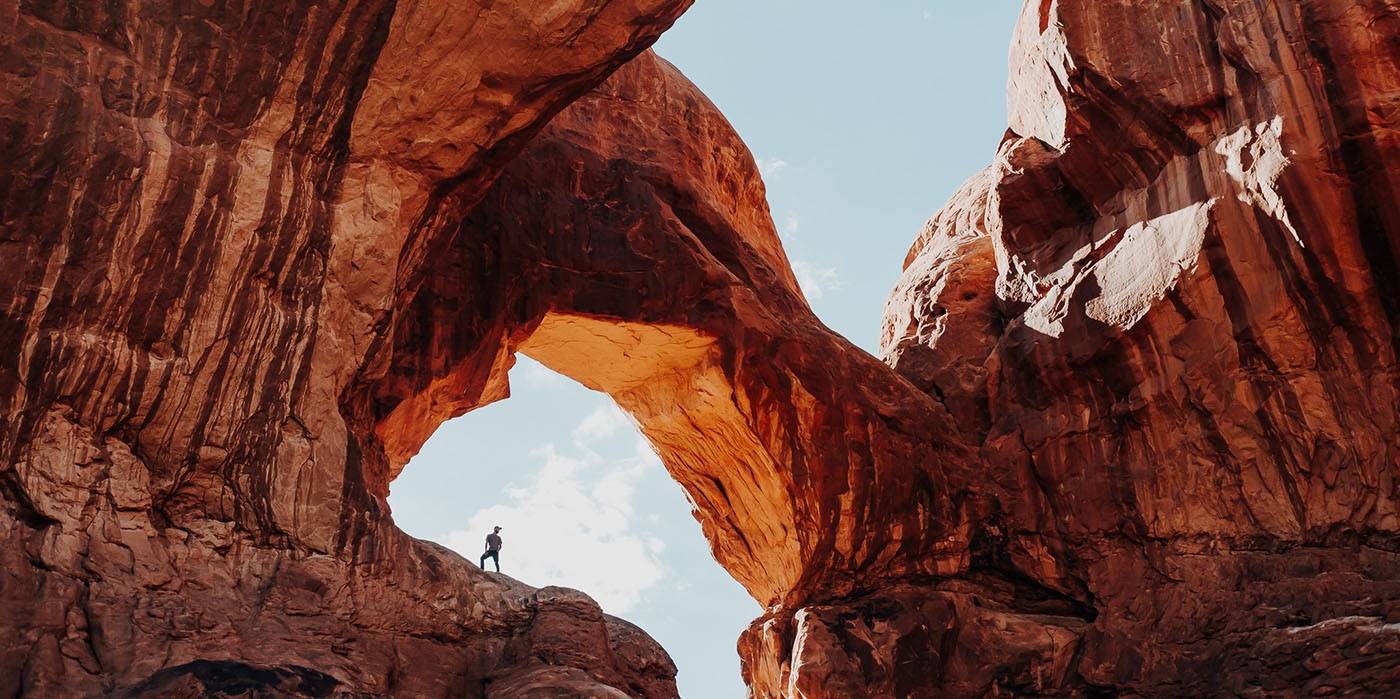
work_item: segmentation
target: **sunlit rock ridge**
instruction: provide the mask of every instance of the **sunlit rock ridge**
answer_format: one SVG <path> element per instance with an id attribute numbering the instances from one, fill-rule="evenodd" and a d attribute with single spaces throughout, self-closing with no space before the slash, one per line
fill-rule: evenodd
<path id="1" fill-rule="evenodd" d="M 674 665 L 652 639 L 574 590 L 526 587 L 397 530 L 384 503 L 389 483 L 442 421 L 506 396 L 517 352 L 612 395 L 633 416 L 691 500 L 716 558 L 768 610 L 738 641 L 754 697 L 1130 696 L 1297 695 L 1400 692 L 1400 561 L 1396 504 L 1400 387 L 1400 15 L 1392 2 L 1030 1 L 1011 42 L 1010 127 L 990 167 L 974 176 L 919 234 L 884 313 L 883 363 L 826 329 L 809 311 L 782 251 L 752 156 L 712 103 L 647 47 L 687 7 L 687 1 L 213 3 L 132 3 L 21 3 L 2 6 L 0 273 L 0 695 L 218 696 L 248 688 L 289 696 L 674 697 Z"/>

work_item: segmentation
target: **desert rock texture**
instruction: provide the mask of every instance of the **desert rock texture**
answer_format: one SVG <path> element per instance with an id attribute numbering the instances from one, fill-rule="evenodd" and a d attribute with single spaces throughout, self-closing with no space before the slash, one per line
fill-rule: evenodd
<path id="1" fill-rule="evenodd" d="M 991 166 L 976 175 L 930 220 L 912 248 L 885 312 L 883 356 L 897 371 L 948 407 L 985 468 L 979 478 L 1001 485 L 994 511 L 973 522 L 965 576 L 983 573 L 1026 588 L 1012 593 L 1011 607 L 1024 612 L 1037 597 L 1069 602 L 1062 615 L 973 628 L 958 621 L 930 628 L 949 635 L 952 663 L 967 655 L 968 633 L 1006 647 L 1042 639 L 1034 656 L 997 677 L 982 676 L 968 691 L 1105 692 L 1155 696 L 1390 694 L 1400 692 L 1400 522 L 1397 518 L 1400 436 L 1400 9 L 1394 2 L 1158 0 L 1128 3 L 1048 0 L 1024 6 L 1011 48 L 1010 126 Z M 879 613 L 837 606 L 836 641 L 852 650 L 883 634 Z M 943 665 L 949 689 L 977 676 Z M 830 628 L 832 612 L 813 615 Z"/>
<path id="2" fill-rule="evenodd" d="M 575 591 L 532 588 L 482 572 L 445 549 L 409 538 L 394 527 L 384 504 L 389 460 L 358 400 L 382 371 L 380 347 L 459 215 L 550 117 L 648 46 L 689 3 L 684 0 L 475 3 L 401 0 L 183 3 L 0 2 L 0 153 L 0 250 L 0 502 L 0 696 L 196 696 L 253 687 L 277 694 L 536 697 L 543 685 L 581 697 L 674 696 L 674 665 L 654 642 Z"/>
<path id="3" fill-rule="evenodd" d="M 738 641 L 754 697 L 1277 696 L 1400 692 L 1400 439 L 1400 7 L 1383 0 L 1028 2 L 1012 39 L 1011 125 L 991 167 L 975 175 L 919 234 L 885 310 L 883 363 L 822 326 L 805 303 L 781 248 L 752 156 L 714 105 L 647 46 L 687 7 L 685 0 L 452 3 L 436 0 L 189 4 L 12 2 L 0 5 L 0 154 L 0 304 L 0 695 L 220 696 L 248 688 L 291 696 L 674 697 L 674 665 L 652 639 L 574 590 L 526 587 L 397 530 L 384 503 L 389 484 L 442 421 L 506 396 L 518 352 L 612 395 L 633 416 L 691 498 L 715 556 L 768 610 Z"/>

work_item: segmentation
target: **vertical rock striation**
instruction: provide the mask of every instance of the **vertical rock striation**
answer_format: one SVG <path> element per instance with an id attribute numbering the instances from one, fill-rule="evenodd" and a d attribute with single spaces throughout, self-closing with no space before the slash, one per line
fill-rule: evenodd
<path id="1" fill-rule="evenodd" d="M 1034 679 L 1026 691 L 1087 691 L 1092 688 L 1156 696 L 1396 691 L 1400 678 L 1400 603 L 1396 477 L 1400 459 L 1400 286 L 1400 206 L 1395 195 L 1400 158 L 1400 16 L 1393 2 L 1164 1 L 1123 4 L 1059 1 L 1026 4 L 1013 40 L 1008 101 L 1011 124 L 993 165 L 972 178 L 920 233 L 886 309 L 882 354 L 899 372 L 949 407 L 961 427 L 976 435 L 988 474 L 1012 492 L 985 563 L 1073 598 L 1091 613 L 1068 673 Z"/>
<path id="2" fill-rule="evenodd" d="M 676 668 L 647 636 L 571 589 L 531 589 L 396 530 L 384 502 L 389 483 L 442 421 L 508 395 L 512 357 L 521 351 L 612 396 L 631 413 L 689 495 L 716 557 L 767 609 L 738 642 L 755 697 L 1310 694 L 1400 691 L 1400 554 L 1396 502 L 1400 260 L 1400 14 L 1389 0 L 1155 0 L 1139 3 L 1027 2 L 1012 42 L 1011 125 L 992 166 L 974 176 L 920 233 L 886 309 L 883 364 L 821 326 L 802 299 L 770 219 L 754 160 L 712 103 L 646 46 L 687 6 L 685 0 L 478 3 L 347 0 L 326 4 L 10 3 L 0 7 L 6 38 L 0 59 L 0 245 L 0 504 L 0 694 L 220 695 L 243 690 L 314 695 L 669 697 Z"/>
<path id="3" fill-rule="evenodd" d="M 685 0 L 476 3 L 348 0 L 326 3 L 11 2 L 0 5 L 5 38 L 0 54 L 0 215 L 5 272 L 0 275 L 0 568 L 0 696 L 147 692 L 166 687 L 215 692 L 220 677 L 320 695 L 334 691 L 433 696 L 514 696 L 544 673 L 582 692 L 672 696 L 674 667 L 656 645 L 576 594 L 549 593 L 483 574 L 439 547 L 410 539 L 394 528 L 383 503 L 386 459 L 357 438 L 373 429 L 341 406 L 342 397 L 369 358 L 374 338 L 395 324 L 395 299 L 420 280 L 422 261 L 445 243 L 450 221 L 552 115 L 650 43 L 689 4 Z M 546 649 L 561 632 L 577 641 L 567 654 Z"/>

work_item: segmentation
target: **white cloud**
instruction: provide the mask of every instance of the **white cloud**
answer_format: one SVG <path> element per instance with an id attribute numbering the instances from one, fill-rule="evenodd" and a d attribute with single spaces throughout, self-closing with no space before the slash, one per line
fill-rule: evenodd
<path id="1" fill-rule="evenodd" d="M 933 11 L 925 10 L 923 13 L 923 19 L 926 20 L 930 19 L 933 15 Z"/>
<path id="2" fill-rule="evenodd" d="M 571 380 L 536 361 L 522 354 L 515 354 L 516 363 L 511 372 L 511 379 L 521 379 L 526 386 L 536 388 L 549 388 L 567 385 Z"/>
<path id="3" fill-rule="evenodd" d="M 783 233 L 790 235 L 795 235 L 798 231 L 800 223 L 798 216 L 790 214 L 786 219 L 783 228 Z"/>
<path id="4" fill-rule="evenodd" d="M 825 293 L 839 290 L 842 286 L 835 268 L 820 268 L 802 260 L 794 260 L 792 264 L 792 269 L 804 294 L 808 299 L 813 301 L 821 299 Z"/>
<path id="5" fill-rule="evenodd" d="M 657 475 L 660 462 L 643 438 L 637 437 L 630 454 L 610 460 L 577 442 L 578 454 L 563 454 L 551 443 L 530 452 L 544 463 L 522 486 L 506 488 L 504 503 L 474 513 L 464 529 L 453 531 L 439 541 L 476 562 L 484 549 L 484 537 L 495 526 L 503 527 L 502 572 L 535 586 L 556 584 L 579 589 L 589 594 L 610 614 L 624 614 L 637 605 L 645 593 L 664 579 L 667 570 L 659 558 L 666 546 L 663 538 L 633 517 L 638 485 L 649 475 Z M 573 432 L 598 441 L 615 433 L 626 420 L 614 406 L 615 414 L 595 409 Z"/>
<path id="6" fill-rule="evenodd" d="M 581 445 L 602 440 L 612 436 L 620 429 L 626 427 L 631 424 L 627 415 L 613 402 L 609 400 L 602 403 L 579 424 L 570 434 L 576 442 Z"/>
<path id="7" fill-rule="evenodd" d="M 760 172 L 763 177 L 769 177 L 788 165 L 784 160 L 778 159 L 757 159 L 756 163 Z"/>
<path id="8" fill-rule="evenodd" d="M 789 214 L 786 218 L 782 226 L 779 231 L 780 237 L 785 244 L 792 244 L 796 239 L 796 235 L 798 231 L 800 223 L 797 215 Z"/>
<path id="9" fill-rule="evenodd" d="M 651 443 L 639 435 L 633 445 L 633 455 L 635 459 L 649 465 L 659 469 L 664 469 L 663 463 Z"/>

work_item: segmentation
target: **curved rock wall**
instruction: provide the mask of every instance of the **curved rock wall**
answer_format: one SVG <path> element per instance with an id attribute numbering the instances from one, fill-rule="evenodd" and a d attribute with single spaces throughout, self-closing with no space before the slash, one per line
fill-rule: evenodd
<path id="1" fill-rule="evenodd" d="M 574 591 L 539 591 L 483 572 L 439 547 L 410 539 L 394 528 L 383 503 L 386 460 L 355 436 L 372 428 L 341 407 L 342 395 L 366 364 L 376 336 L 392 323 L 397 295 L 419 283 L 422 261 L 443 245 L 452 219 L 551 116 L 649 44 L 688 5 L 687 1 L 461 3 L 348 0 L 328 3 L 23 2 L 0 5 L 0 153 L 0 215 L 5 272 L 0 278 L 0 538 L 0 696 L 223 691 L 220 682 L 317 693 L 358 691 L 419 696 L 517 696 L 543 681 L 598 695 L 673 696 L 674 665 L 652 641 Z"/>
<path id="2" fill-rule="evenodd" d="M 1093 613 L 1069 675 L 1031 687 L 1099 686 L 1151 695 L 1193 696 L 1227 692 L 1394 691 L 1400 672 L 1396 574 L 1400 396 L 1400 210 L 1395 195 L 1400 162 L 1400 17 L 1390 2 L 1168 1 L 1119 4 L 1058 0 L 1026 5 L 1012 41 L 1009 130 L 991 167 L 971 179 L 929 222 L 912 248 L 886 309 L 883 355 L 899 372 L 949 407 L 961 427 L 976 436 L 989 474 L 1011 490 L 990 563 L 1074 598 Z"/>
<path id="3" fill-rule="evenodd" d="M 1028 2 L 1012 45 L 1011 127 L 992 166 L 974 176 L 919 235 L 885 313 L 884 365 L 821 326 L 802 298 L 773 229 L 754 160 L 717 110 L 673 68 L 642 50 L 688 3 L 677 1 L 472 4 L 347 2 L 310 6 L 21 3 L 0 8 L 7 40 L 0 58 L 5 274 L 0 277 L 0 429 L 0 694 L 216 694 L 249 683 L 271 692 L 470 696 L 674 696 L 674 666 L 652 641 L 575 591 L 524 587 L 396 530 L 384 503 L 389 483 L 441 421 L 507 395 L 514 353 L 523 352 L 612 396 L 633 415 L 691 498 L 716 557 L 768 608 L 738 642 L 756 697 L 1289 694 L 1400 690 L 1400 593 L 1396 509 L 1400 217 L 1395 195 L 1400 19 L 1386 0 Z"/>

